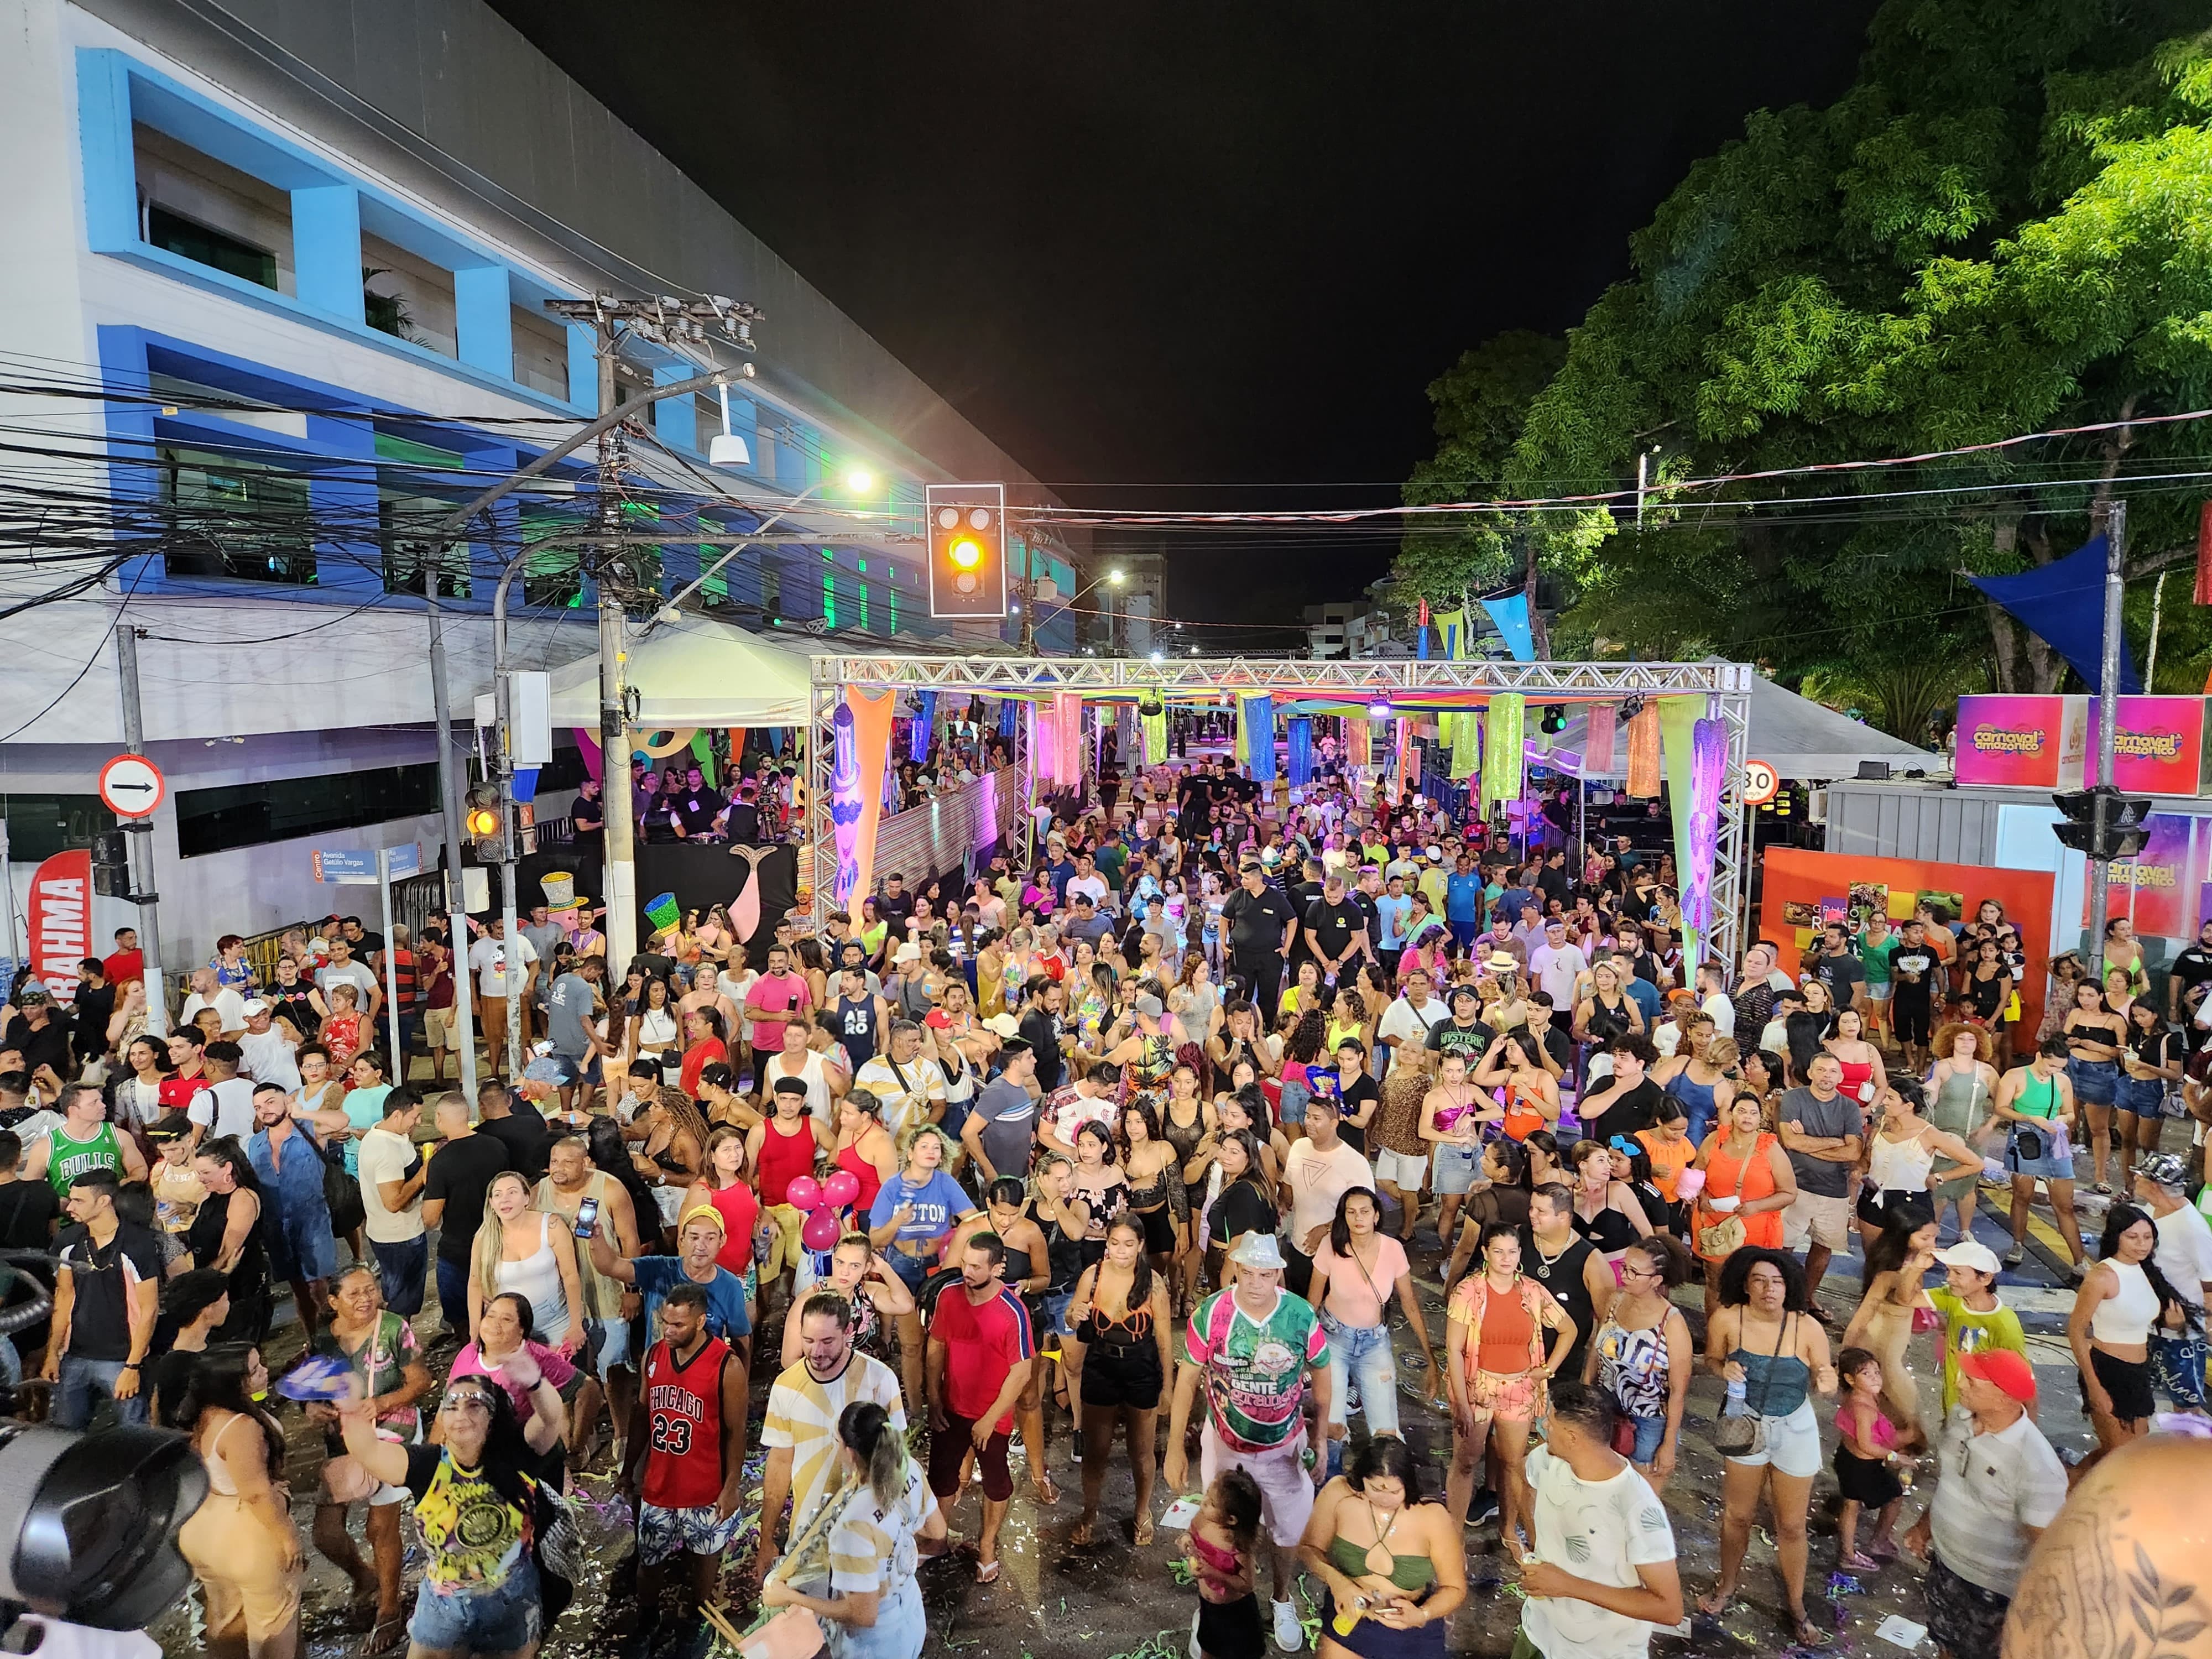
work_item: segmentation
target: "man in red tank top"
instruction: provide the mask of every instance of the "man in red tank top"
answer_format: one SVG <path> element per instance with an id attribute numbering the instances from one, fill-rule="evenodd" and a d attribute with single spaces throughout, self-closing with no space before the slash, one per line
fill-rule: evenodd
<path id="1" fill-rule="evenodd" d="M 725 1342 L 708 1334 L 707 1297 L 696 1285 L 680 1282 L 669 1289 L 660 1304 L 661 1338 L 646 1356 L 641 1395 L 629 1419 L 622 1490 L 636 1503 L 640 1614 L 647 1632 L 659 1620 L 670 1585 L 669 1565 L 679 1553 L 689 1557 L 689 1573 L 679 1616 L 686 1628 L 699 1619 L 698 1608 L 714 1587 L 725 1550 L 738 1527 L 746 1408 L 744 1370 Z"/>

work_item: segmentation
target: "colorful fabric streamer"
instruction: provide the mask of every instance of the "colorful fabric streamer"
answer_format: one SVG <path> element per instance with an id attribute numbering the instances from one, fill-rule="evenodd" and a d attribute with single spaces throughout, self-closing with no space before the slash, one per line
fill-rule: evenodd
<path id="1" fill-rule="evenodd" d="M 1680 905 L 1684 925 L 1685 963 L 1697 963 L 1712 928 L 1712 882 L 1719 838 L 1721 803 L 1728 773 L 1728 736 L 1724 720 L 1703 717 L 1695 721 L 1692 738 L 1686 858 L 1680 862 L 1683 875 Z"/>
<path id="2" fill-rule="evenodd" d="M 1048 746 L 1052 755 L 1050 777 L 1063 786 L 1080 785 L 1083 776 L 1082 694 L 1078 691 L 1057 691 L 1053 696 L 1053 731 Z"/>
<path id="3" fill-rule="evenodd" d="M 1612 703 L 1589 704 L 1586 717 L 1586 735 L 1581 775 L 1613 776 L 1617 772 L 1617 710 Z"/>
<path id="4" fill-rule="evenodd" d="M 1659 796 L 1662 789 L 1662 738 L 1658 702 L 1648 702 L 1628 725 L 1626 793 L 1647 799 Z"/>
<path id="5" fill-rule="evenodd" d="M 1289 784 L 1293 787 L 1303 787 L 1311 780 L 1314 769 L 1314 745 L 1311 718 L 1307 716 L 1295 716 L 1287 722 L 1287 769 Z"/>
<path id="6" fill-rule="evenodd" d="M 1168 716 L 1164 708 L 1159 713 L 1142 716 L 1141 721 L 1146 764 L 1154 766 L 1164 764 L 1168 757 Z"/>
<path id="7" fill-rule="evenodd" d="M 1525 696 L 1519 693 L 1501 693 L 1492 696 L 1488 706 L 1483 753 L 1480 813 L 1487 819 L 1493 805 L 1519 799 L 1523 789 Z"/>
<path id="8" fill-rule="evenodd" d="M 1479 714 L 1470 711 L 1442 717 L 1450 751 L 1449 776 L 1455 781 L 1462 781 L 1474 776 L 1479 768 L 1480 754 L 1480 729 Z"/>
<path id="9" fill-rule="evenodd" d="M 1240 763 L 1249 766 L 1252 777 L 1263 783 L 1273 781 L 1277 774 L 1273 698 L 1266 693 L 1241 696 L 1237 754 Z"/>
<path id="10" fill-rule="evenodd" d="M 908 754 L 911 760 L 918 763 L 926 760 L 933 734 L 939 695 L 934 690 L 917 693 L 915 713 L 910 724 L 908 736 Z"/>

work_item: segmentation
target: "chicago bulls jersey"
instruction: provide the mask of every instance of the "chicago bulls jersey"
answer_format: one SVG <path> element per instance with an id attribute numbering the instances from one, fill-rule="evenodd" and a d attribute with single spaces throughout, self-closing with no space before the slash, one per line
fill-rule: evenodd
<path id="1" fill-rule="evenodd" d="M 725 1367 L 732 1358 L 732 1350 L 720 1339 L 709 1338 L 688 1362 L 679 1361 L 665 1340 L 655 1342 L 647 1355 L 644 1378 L 650 1440 L 641 1492 L 643 1503 L 662 1509 L 688 1509 L 714 1504 L 723 1485 L 721 1388 Z"/>

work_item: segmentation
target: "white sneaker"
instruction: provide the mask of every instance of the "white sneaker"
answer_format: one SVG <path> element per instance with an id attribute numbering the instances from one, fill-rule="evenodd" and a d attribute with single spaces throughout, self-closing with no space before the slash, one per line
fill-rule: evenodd
<path id="1" fill-rule="evenodd" d="M 1278 1647 L 1286 1652 L 1297 1652 L 1304 1647 L 1304 1633 L 1294 1603 L 1284 1600 L 1273 1602 L 1274 1640 Z"/>

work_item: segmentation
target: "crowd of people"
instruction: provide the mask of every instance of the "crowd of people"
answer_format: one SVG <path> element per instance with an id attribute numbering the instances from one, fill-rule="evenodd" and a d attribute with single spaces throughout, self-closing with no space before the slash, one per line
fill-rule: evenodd
<path id="1" fill-rule="evenodd" d="M 5 1269 L 0 1372 L 55 1424 L 157 1420 L 191 1436 L 213 1492 L 179 1540 L 199 1577 L 210 1645 L 279 1659 L 297 1651 L 305 1555 L 287 1480 L 288 1436 L 323 1442 L 310 1540 L 353 1584 L 364 1653 L 529 1655 L 575 1590 L 579 1498 L 611 1482 L 635 1525 L 606 1630 L 636 1653 L 688 1651 L 732 1595 L 842 1654 L 911 1659 L 924 1645 L 919 1561 L 951 1549 L 978 1587 L 996 1583 L 1018 1474 L 1071 1547 L 1152 1544 L 1182 1492 L 1197 1654 L 1232 1659 L 1304 1646 L 1297 1581 L 1317 1601 L 1324 1654 L 1433 1656 L 1462 1608 L 1516 1626 L 1516 1654 L 1631 1656 L 1686 1617 L 1726 1611 L 1766 1526 L 1790 1644 L 1829 1640 L 1808 1598 L 1812 1497 L 1829 1469 L 1839 1520 L 1832 1570 L 1875 1576 L 1923 1560 L 1927 1626 L 1945 1654 L 1993 1655 L 2034 1543 L 2069 1498 L 2021 1322 L 2000 1290 L 2043 1196 L 2076 1291 L 2068 1333 L 2098 1458 L 2204 1409 L 2204 1306 L 2212 1272 L 2200 1153 L 2168 1119 L 2212 1119 L 2197 1009 L 2212 980 L 2212 924 L 2154 999 L 2142 948 L 2116 923 L 2104 985 L 2061 967 L 2039 1018 L 2020 1006 L 2029 963 L 2000 908 L 1829 925 L 1790 975 L 1764 941 L 1732 963 L 1685 961 L 1670 859 L 1569 841 L 1555 822 L 1515 838 L 1333 774 L 1291 794 L 1206 761 L 1110 775 L 1099 799 L 1041 803 L 1034 862 L 990 860 L 970 887 L 896 874 L 819 930 L 797 912 L 741 940 L 721 910 L 685 915 L 615 973 L 588 906 L 452 943 L 337 918 L 286 934 L 265 975 L 223 939 L 164 1038 L 150 1035 L 136 939 L 85 965 L 73 1006 L 23 981 L 0 1018 L 0 1247 L 47 1253 L 51 1275 Z M 1721 1462 L 1718 1573 L 1686 1584 L 1663 1494 L 1692 1455 Z M 489 1057 L 473 1102 L 447 1088 L 452 975 L 472 973 Z M 501 1079 L 507 975 L 524 977 L 523 1068 Z M 1978 1194 L 2008 1196 L 2014 1249 L 2002 1258 L 1974 1232 Z M 1467 1553 L 1495 1541 L 1519 1598 L 1471 1589 Z M 763 792 L 745 786 L 672 835 L 726 835 Z M 1723 1403 L 1692 1447 L 1688 1396 L 1702 1370 Z M 401 985 L 402 1056 L 386 1055 L 383 996 Z M 2093 1261 L 2082 1252 L 2076 1184 L 2103 1221 Z M 1079 1494 L 1055 1484 L 1053 1442 L 1079 1470 Z M 1115 1468 L 1129 1472 L 1130 1511 L 1108 1514 Z"/>

